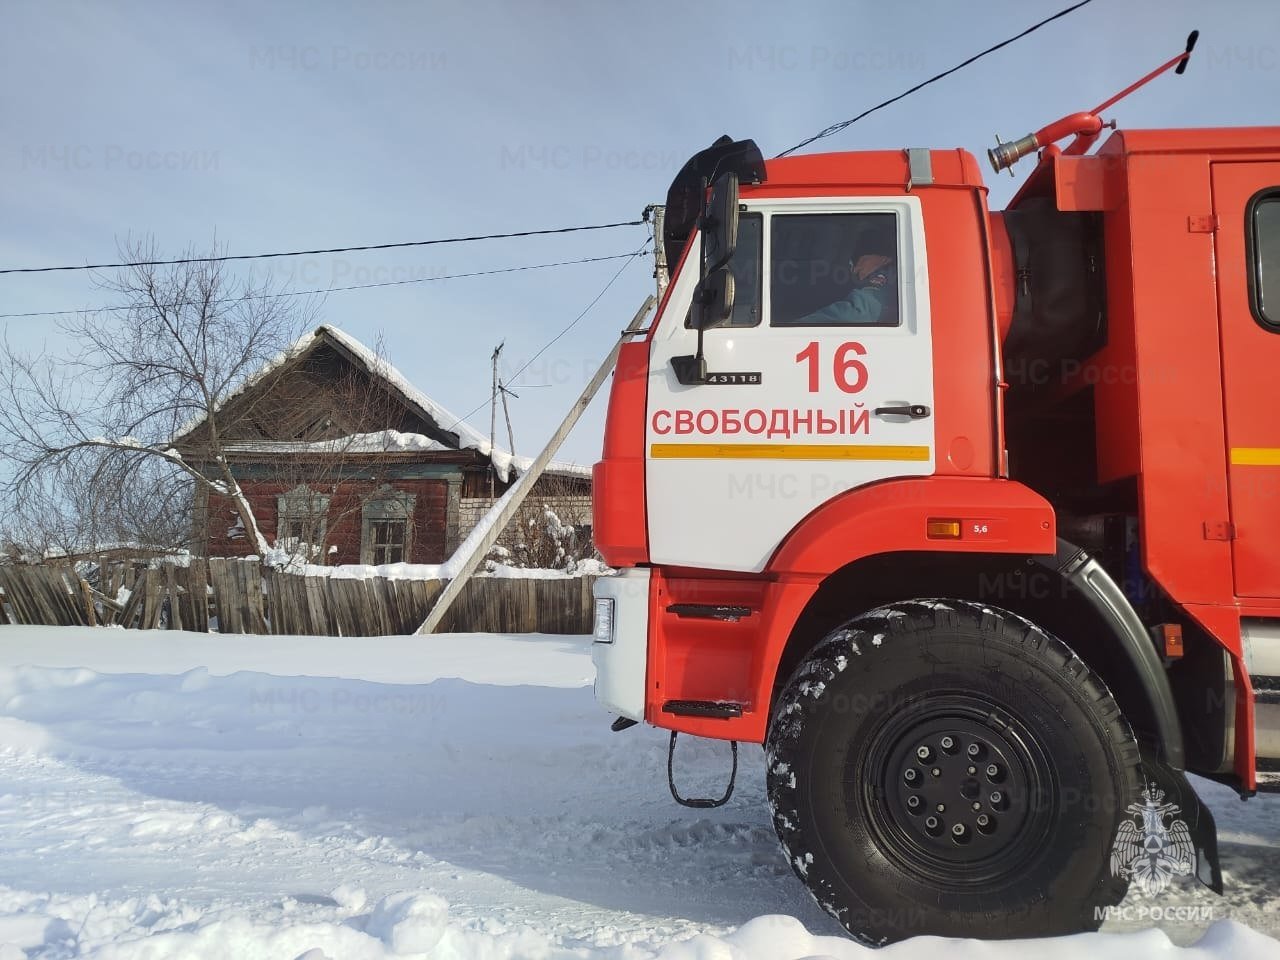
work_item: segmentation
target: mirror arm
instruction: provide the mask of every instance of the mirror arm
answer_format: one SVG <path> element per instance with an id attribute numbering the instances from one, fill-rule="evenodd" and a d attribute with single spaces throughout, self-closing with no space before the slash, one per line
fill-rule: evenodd
<path id="1" fill-rule="evenodd" d="M 708 379 L 707 368 L 704 352 L 704 331 L 700 326 L 697 330 L 697 343 L 695 355 L 672 356 L 670 362 L 677 380 L 682 385 L 697 385 L 705 383 Z"/>
<path id="2" fill-rule="evenodd" d="M 705 360 L 691 355 L 671 357 L 671 363 L 678 382 L 682 385 L 698 385 L 706 383 L 708 379 Z"/>

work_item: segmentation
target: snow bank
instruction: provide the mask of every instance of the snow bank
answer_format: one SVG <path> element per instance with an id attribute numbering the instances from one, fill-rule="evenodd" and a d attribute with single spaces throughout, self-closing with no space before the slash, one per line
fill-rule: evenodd
<path id="1" fill-rule="evenodd" d="M 230 914 L 194 917 L 174 901 L 58 897 L 0 890 L 0 960 L 25 960 L 33 956 L 73 956 L 104 960 L 387 960 L 404 957 L 456 960 L 856 960 L 1080 960 L 1275 960 L 1280 944 L 1233 921 L 1219 921 L 1192 947 L 1177 947 L 1157 929 L 1131 934 L 1089 934 L 1047 940 L 988 942 L 922 937 L 876 950 L 836 936 L 814 936 L 791 916 L 762 916 L 723 936 L 701 934 L 655 951 L 635 946 L 594 949 L 560 945 L 528 927 L 495 932 L 465 928 L 449 922 L 449 905 L 438 896 L 409 891 L 388 895 L 363 914 L 338 906 L 331 920 L 309 919 L 305 905 L 284 903 L 271 923 Z"/>
<path id="2" fill-rule="evenodd" d="M 479 542 L 484 531 L 490 528 L 492 520 L 479 524 L 447 562 L 440 564 L 397 563 L 380 565 L 350 564 L 327 566 L 300 563 L 281 552 L 277 558 L 281 569 L 289 573 L 339 579 L 448 580 L 455 576 L 463 558 Z M 614 570 L 595 558 L 586 558 L 563 570 L 517 567 L 493 562 L 474 575 L 513 579 L 569 579 L 587 576 L 605 576 L 613 574 Z"/>
<path id="3" fill-rule="evenodd" d="M 1037 940 L 983 941 L 920 937 L 875 950 L 840 938 L 811 935 L 794 917 L 766 916 L 754 919 L 724 938 L 702 935 L 660 951 L 659 960 L 802 960 L 806 958 L 830 958 L 834 960 L 1022 960 L 1032 957 L 1038 960 L 1134 960 L 1139 957 L 1166 960 L 1206 960 L 1219 957 L 1246 960 L 1274 960 L 1280 950 L 1280 944 L 1238 923 L 1223 920 L 1211 928 L 1195 947 L 1178 948 L 1158 929 L 1119 935 L 1098 933 Z"/>
<path id="4" fill-rule="evenodd" d="M 516 567 L 491 561 L 487 562 L 486 569 L 476 575 L 513 579 L 574 579 L 587 576 L 611 576 L 617 571 L 595 558 L 587 558 L 575 562 L 565 570 L 556 570 Z"/>
<path id="5" fill-rule="evenodd" d="M 1275 931 L 1280 797 L 1261 797 L 1242 806 L 1227 789 L 1197 781 L 1221 826 L 1229 898 L 1190 888 L 1169 892 L 1161 905 L 1207 906 L 1221 922 L 1006 943 L 919 938 L 875 952 L 848 941 L 799 886 L 779 851 L 765 806 L 762 752 L 742 749 L 737 794 L 721 809 L 692 812 L 674 806 L 666 792 L 666 736 L 645 726 L 614 734 L 593 700 L 588 638 L 482 635 L 376 638 L 241 637 L 76 628 L 0 626 L 0 960 L 389 960 L 400 956 L 441 960 L 1015 960 L 1148 960 L 1259 960 L 1280 956 L 1280 944 L 1240 923 Z M 693 740 L 681 746 L 676 775 L 687 794 L 711 795 L 722 789 L 728 756 L 724 744 Z"/>
<path id="6" fill-rule="evenodd" d="M 202 671 L 216 678 L 249 671 L 276 678 L 316 677 L 389 684 L 427 684 L 452 677 L 494 686 L 583 687 L 591 684 L 594 675 L 587 638 L 526 634 L 434 634 L 429 637 L 405 636 L 351 638 L 217 634 L 82 627 L 0 626 L 0 677 L 10 678 L 0 682 L 0 723 L 13 721 L 6 706 L 5 682 L 12 682 L 13 670 L 38 665 L 44 668 L 82 669 L 87 672 L 66 677 L 118 674 L 150 676 L 155 684 L 162 678 Z M 71 699 L 64 705 L 70 714 L 83 713 L 87 705 Z M 50 673 L 50 688 L 58 684 Z"/>

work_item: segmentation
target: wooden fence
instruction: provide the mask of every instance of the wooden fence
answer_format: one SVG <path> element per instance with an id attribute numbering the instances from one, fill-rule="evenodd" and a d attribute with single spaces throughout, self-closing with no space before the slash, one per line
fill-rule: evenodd
<path id="1" fill-rule="evenodd" d="M 442 590 L 443 582 L 379 578 L 349 579 L 331 576 L 303 576 L 262 568 L 256 560 L 210 558 L 183 567 L 172 564 L 147 567 L 103 563 L 85 579 L 67 567 L 32 565 L 0 565 L 0 624 L 109 625 L 140 629 L 173 629 L 206 632 L 212 628 L 227 633 L 356 636 L 412 634 Z M 441 627 L 444 632 L 484 632 L 582 634 L 592 631 L 592 577 L 547 579 L 478 577 L 469 581 Z"/>

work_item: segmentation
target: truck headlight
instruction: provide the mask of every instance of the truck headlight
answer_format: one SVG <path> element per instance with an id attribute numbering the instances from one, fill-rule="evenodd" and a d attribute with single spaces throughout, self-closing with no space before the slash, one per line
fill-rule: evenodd
<path id="1" fill-rule="evenodd" d="M 594 641 L 600 643 L 612 643 L 614 639 L 614 600 L 610 598 L 596 598 L 594 608 Z"/>

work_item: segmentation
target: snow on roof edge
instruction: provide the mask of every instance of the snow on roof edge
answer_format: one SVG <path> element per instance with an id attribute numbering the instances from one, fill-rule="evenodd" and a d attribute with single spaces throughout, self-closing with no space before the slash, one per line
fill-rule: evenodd
<path id="1" fill-rule="evenodd" d="M 424 410 L 445 432 L 458 433 L 461 449 L 473 449 L 489 458 L 502 480 L 509 481 L 513 466 L 519 474 L 531 468 L 534 458 L 517 456 L 491 443 L 489 439 L 413 385 L 388 359 L 379 356 L 351 335 L 331 325 L 325 324 L 317 328 L 316 335 L 326 332 L 359 358 L 369 370 L 383 377 L 408 401 Z M 591 467 L 563 461 L 550 461 L 546 472 L 585 477 L 591 477 Z"/>
<path id="2" fill-rule="evenodd" d="M 512 469 L 521 474 L 530 468 L 534 458 L 515 455 L 491 443 L 487 438 L 416 387 L 387 359 L 379 356 L 350 334 L 331 324 L 322 324 L 314 330 L 305 334 L 244 381 L 221 402 L 220 408 L 253 387 L 274 370 L 309 350 L 323 337 L 328 336 L 357 358 L 371 373 L 382 378 L 399 393 L 406 402 L 419 408 L 445 432 L 458 434 L 459 449 L 471 449 L 489 458 L 495 470 L 504 482 L 510 481 Z M 592 466 L 553 460 L 546 467 L 548 473 L 586 478 L 592 475 Z M 199 425 L 205 418 L 201 416 L 188 421 L 171 437 L 170 444 L 175 444 Z"/>

